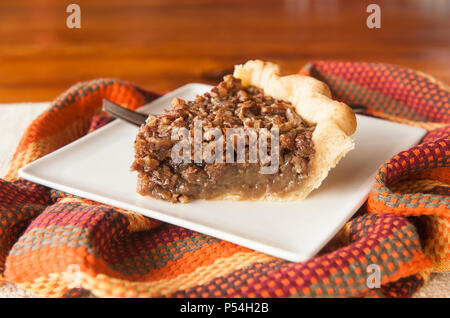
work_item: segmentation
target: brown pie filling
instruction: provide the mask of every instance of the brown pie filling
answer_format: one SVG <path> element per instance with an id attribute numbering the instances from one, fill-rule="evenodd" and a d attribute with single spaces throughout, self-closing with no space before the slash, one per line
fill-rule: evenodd
<path id="1" fill-rule="evenodd" d="M 243 87 L 240 80 L 228 74 L 223 81 L 209 92 L 197 97 L 193 102 L 174 98 L 170 110 L 166 110 L 159 116 L 149 116 L 146 124 L 140 127 L 135 143 L 135 159 L 131 169 L 138 172 L 138 181 L 137 192 L 145 196 L 150 196 L 172 202 L 186 202 L 196 199 L 214 199 L 230 196 L 239 200 L 255 200 L 271 193 L 281 197 L 299 187 L 304 179 L 308 176 L 310 159 L 314 153 L 314 147 L 311 137 L 315 126 L 307 123 L 298 115 L 291 103 L 266 96 L 262 90 L 254 86 Z M 252 130 L 258 132 L 265 127 L 269 132 L 267 142 L 267 156 L 273 155 L 272 151 L 277 151 L 278 159 L 275 169 L 270 173 L 261 173 L 261 168 L 272 163 L 263 160 L 253 161 L 249 158 L 250 147 L 255 145 L 255 140 L 245 136 L 245 157 L 237 161 L 236 137 L 230 144 L 233 148 L 234 158 L 226 158 L 227 140 L 227 130 L 231 128 L 241 128 L 245 131 Z M 190 160 L 181 161 L 173 159 L 172 149 L 179 140 L 172 138 L 174 129 L 186 128 L 189 133 L 189 140 L 194 144 L 196 139 L 201 145 L 201 149 L 210 149 L 216 160 L 213 162 L 204 160 L 204 156 L 196 157 L 193 145 L 188 156 Z M 219 141 L 204 133 L 211 127 L 223 133 L 223 149 L 212 147 Z M 203 134 L 199 140 L 194 138 L 194 121 L 202 123 Z M 270 132 L 272 128 L 278 129 L 279 147 L 273 147 Z M 262 133 L 257 133 L 257 138 L 261 137 Z M 216 153 L 216 149 L 221 149 L 220 153 Z"/>

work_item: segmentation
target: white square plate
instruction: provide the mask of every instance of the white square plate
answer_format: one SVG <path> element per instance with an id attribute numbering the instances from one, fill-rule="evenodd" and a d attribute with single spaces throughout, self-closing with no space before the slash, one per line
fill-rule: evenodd
<path id="1" fill-rule="evenodd" d="M 331 172 L 320 188 L 316 190 L 304 201 L 279 203 L 261 202 L 196 201 L 186 204 L 174 204 L 138 195 L 135 191 L 137 175 L 129 170 L 134 155 L 133 144 L 138 128 L 121 120 L 117 120 L 78 140 L 33 162 L 20 170 L 19 175 L 25 179 L 56 189 L 121 208 L 136 211 L 146 216 L 194 230 L 281 258 L 296 262 L 304 261 L 314 256 L 336 233 L 364 202 L 373 182 L 373 177 L 378 167 L 395 154 L 419 142 L 425 134 L 424 130 L 365 116 L 357 116 L 358 128 L 355 134 L 356 146 Z M 211 86 L 200 84 L 188 84 L 162 97 L 143 107 L 141 111 L 157 114 L 169 106 L 172 98 L 179 97 L 188 100 L 209 90 Z"/>

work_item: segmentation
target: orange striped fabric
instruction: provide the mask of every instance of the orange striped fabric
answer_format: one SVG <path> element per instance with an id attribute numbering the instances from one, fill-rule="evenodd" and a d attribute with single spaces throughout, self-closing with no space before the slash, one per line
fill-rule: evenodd
<path id="1" fill-rule="evenodd" d="M 48 109 L 29 126 L 20 141 L 8 171 L 0 183 L 0 280 L 14 283 L 36 295 L 54 297 L 371 297 L 406 297 L 422 286 L 431 272 L 449 270 L 449 178 L 450 148 L 449 129 L 450 113 L 448 88 L 426 75 L 392 65 L 371 63 L 333 62 L 313 62 L 301 71 L 327 82 L 336 98 L 350 104 L 368 106 L 368 114 L 427 128 L 430 132 L 421 144 L 406 150 L 387 161 L 378 171 L 368 201 L 329 244 L 313 259 L 300 263 L 288 262 L 221 240 L 145 217 L 135 212 L 119 209 L 44 187 L 18 178 L 16 173 L 20 167 L 78 138 L 111 120 L 100 111 L 102 97 L 133 109 L 159 96 L 127 83 L 108 78 L 77 84 L 57 98 Z M 371 280 L 371 265 L 376 265 L 381 285 Z"/>

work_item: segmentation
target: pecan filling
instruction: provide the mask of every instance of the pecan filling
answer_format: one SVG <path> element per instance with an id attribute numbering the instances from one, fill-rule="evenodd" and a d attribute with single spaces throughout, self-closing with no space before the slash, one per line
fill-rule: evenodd
<path id="1" fill-rule="evenodd" d="M 240 80 L 228 74 L 221 83 L 209 92 L 197 97 L 193 102 L 174 98 L 170 110 L 165 110 L 160 116 L 149 116 L 146 124 L 140 127 L 135 143 L 135 158 L 131 169 L 138 172 L 138 193 L 173 202 L 187 202 L 194 199 L 213 199 L 229 195 L 242 200 L 255 200 L 269 193 L 281 196 L 296 189 L 309 172 L 309 163 L 314 150 L 311 138 L 315 126 L 307 123 L 300 117 L 290 103 L 264 95 L 262 90 L 253 86 L 243 87 Z M 277 165 L 275 170 L 270 173 L 261 173 L 261 168 L 271 164 L 265 160 L 252 161 L 249 156 L 251 146 L 255 146 L 256 141 L 245 135 L 245 156 L 240 160 L 236 160 L 239 153 L 235 139 L 230 143 L 233 147 L 232 158 L 227 157 L 227 137 L 213 139 L 210 135 L 203 133 L 199 140 L 201 149 L 211 149 L 216 160 L 212 162 L 205 160 L 205 154 L 201 152 L 200 159 L 196 157 L 194 129 L 196 121 L 202 123 L 202 131 L 213 128 L 226 137 L 228 130 L 242 128 L 243 132 L 251 130 L 257 132 L 257 137 L 262 137 L 262 130 L 269 131 L 267 143 L 269 157 L 277 151 Z M 174 130 L 184 128 L 190 133 L 186 138 L 194 144 L 184 161 L 173 159 L 173 148 L 179 140 L 174 140 L 173 136 Z M 269 133 L 275 128 L 278 132 L 278 147 L 274 147 L 271 142 L 274 136 Z M 215 148 L 219 141 L 223 142 L 223 147 Z"/>

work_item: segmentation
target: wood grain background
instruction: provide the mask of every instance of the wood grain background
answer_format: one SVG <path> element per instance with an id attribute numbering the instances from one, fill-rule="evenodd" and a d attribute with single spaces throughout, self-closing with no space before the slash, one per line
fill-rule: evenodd
<path id="1" fill-rule="evenodd" d="M 167 91 L 189 82 L 214 83 L 235 64 L 254 58 L 267 59 L 281 64 L 286 72 L 297 72 L 308 60 L 336 60 L 378 61 L 398 64 L 426 72 L 450 84 L 450 0 L 389 0 L 385 1 L 335 0 L 288 0 L 280 1 L 258 0 L 189 0 L 182 1 L 146 0 L 0 0 L 0 102 L 37 101 L 51 100 L 75 82 L 101 77 L 112 77 L 127 80 L 154 91 Z M 66 24 L 66 6 L 75 2 L 81 6 L 82 29 L 67 29 Z M 381 29 L 367 29 L 366 24 L 366 6 L 371 3 L 378 3 L 381 8 Z"/>

